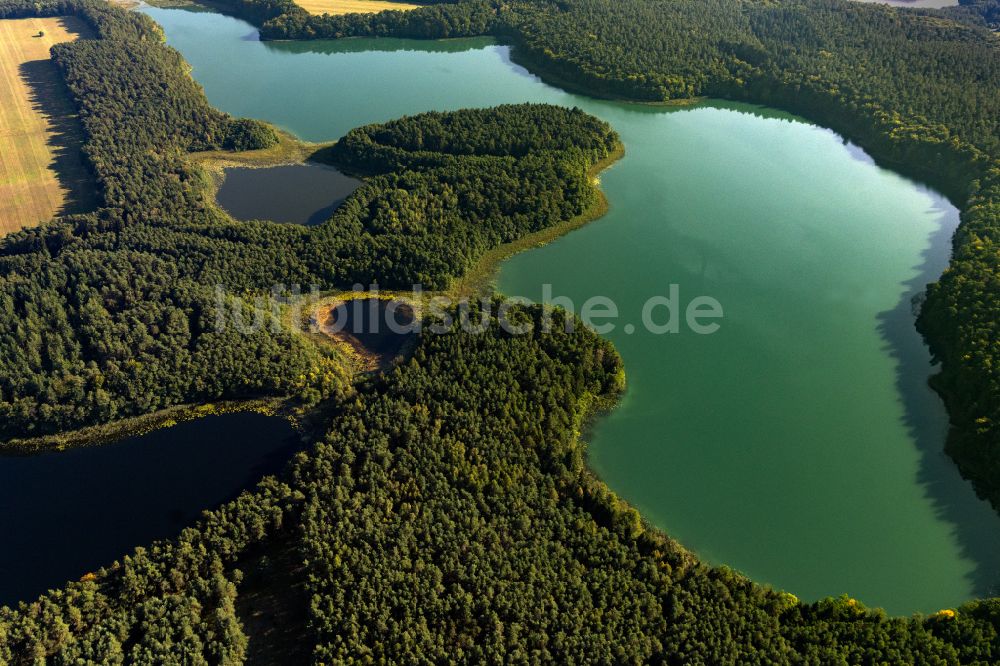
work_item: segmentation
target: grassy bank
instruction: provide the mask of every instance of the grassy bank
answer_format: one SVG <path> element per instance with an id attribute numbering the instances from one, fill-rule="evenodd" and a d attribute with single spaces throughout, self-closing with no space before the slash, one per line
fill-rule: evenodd
<path id="1" fill-rule="evenodd" d="M 139 436 L 180 423 L 216 415 L 244 412 L 253 412 L 271 416 L 287 417 L 293 425 L 300 426 L 298 417 L 283 399 L 271 398 L 223 401 L 196 405 L 179 405 L 147 414 L 58 434 L 33 438 L 13 439 L 5 443 L 2 450 L 4 455 L 26 455 L 78 447 L 102 445 L 130 437 Z"/>
<path id="2" fill-rule="evenodd" d="M 301 164 L 310 160 L 314 154 L 333 145 L 333 143 L 312 143 L 300 140 L 292 134 L 273 127 L 279 139 L 277 144 L 269 148 L 249 151 L 235 151 L 219 150 L 196 152 L 190 154 L 189 159 L 208 174 L 215 189 L 220 186 L 224 178 L 224 171 L 228 168 L 266 168 L 296 164 Z M 214 188 L 211 193 L 214 198 Z"/>

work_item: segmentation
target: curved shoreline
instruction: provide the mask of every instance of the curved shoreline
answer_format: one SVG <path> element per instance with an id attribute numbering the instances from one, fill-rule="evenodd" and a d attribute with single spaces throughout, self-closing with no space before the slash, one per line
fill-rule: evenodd
<path id="1" fill-rule="evenodd" d="M 66 432 L 29 438 L 10 439 L 0 447 L 0 457 L 33 455 L 47 452 L 104 445 L 130 437 L 139 436 L 171 427 L 178 424 L 216 415 L 253 412 L 265 415 L 285 418 L 298 430 L 302 430 L 302 423 L 286 407 L 286 398 L 252 398 L 243 400 L 226 400 L 195 404 L 176 405 L 150 413 Z"/>
<path id="2" fill-rule="evenodd" d="M 605 158 L 593 164 L 588 170 L 587 174 L 597 193 L 597 200 L 590 209 L 571 219 L 533 233 L 493 249 L 485 254 L 462 276 L 454 279 L 445 294 L 453 298 L 471 297 L 485 294 L 492 290 L 501 263 L 518 253 L 545 245 L 605 215 L 609 209 L 609 203 L 603 191 L 599 186 L 599 174 L 624 157 L 625 153 L 624 145 L 619 141 L 615 150 Z"/>
<path id="3" fill-rule="evenodd" d="M 901 117 L 886 110 L 878 101 L 840 97 L 834 93 L 808 88 L 801 81 L 770 79 L 762 74 L 744 81 L 710 83 L 705 91 L 709 96 L 730 101 L 758 104 L 791 113 L 819 126 L 826 127 L 863 149 L 878 164 L 942 193 L 961 212 L 961 222 L 952 241 L 952 259 L 944 273 L 929 286 L 941 286 L 941 280 L 959 265 L 959 255 L 968 260 L 973 251 L 969 237 L 970 227 L 983 226 L 983 203 L 996 201 L 989 188 L 995 188 L 1000 157 L 942 128 L 943 135 L 924 132 L 928 119 L 916 116 Z M 967 326 L 961 321 L 933 322 L 931 308 L 922 307 L 915 326 L 936 359 L 942 361 L 938 375 L 929 382 L 946 404 L 951 424 L 943 449 L 980 496 L 989 498 L 996 511 L 1000 512 L 1000 483 L 982 475 L 980 459 L 988 458 L 988 436 L 979 432 L 976 417 L 996 406 L 979 406 L 958 388 L 964 383 L 983 383 L 990 376 L 962 362 L 972 349 Z M 588 88 L 586 81 L 592 75 L 574 63 L 539 54 L 526 46 L 514 27 L 499 22 L 486 28 L 486 34 L 511 48 L 511 61 L 552 86 L 598 99 L 608 99 L 653 106 L 667 106 L 698 102 L 702 97 L 665 101 L 599 94 Z M 968 298 L 967 289 L 953 280 L 935 293 L 938 316 L 949 300 Z M 573 81 L 572 75 L 578 76 L 583 82 Z M 991 461 L 994 471 L 1000 463 Z"/>
<path id="4" fill-rule="evenodd" d="M 649 528 L 642 521 L 641 515 L 626 502 L 619 500 L 606 484 L 592 474 L 586 460 L 579 476 L 582 487 L 565 486 L 565 497 L 567 504 L 575 503 L 582 499 L 587 503 L 591 503 L 599 510 L 607 510 L 608 515 L 599 512 L 590 511 L 590 516 L 601 527 L 605 527 L 617 534 L 617 538 L 629 545 L 632 553 L 648 555 L 650 565 L 662 567 L 665 574 L 656 573 L 665 584 L 685 585 L 685 579 L 700 575 L 704 577 L 707 584 L 693 590 L 701 589 L 709 591 L 705 599 L 718 599 L 719 604 L 732 605 L 733 597 L 726 595 L 727 589 L 737 592 L 744 586 L 755 595 L 768 586 L 754 583 L 749 579 L 742 576 L 735 582 L 727 566 L 712 567 L 706 562 L 701 561 L 685 551 L 679 562 L 668 561 L 658 551 L 657 544 L 671 544 L 669 550 L 673 549 L 670 538 L 663 532 L 656 528 Z M 275 529 L 282 529 L 284 517 L 294 514 L 294 506 L 304 498 L 297 486 L 291 486 L 279 488 L 271 486 L 263 490 L 258 494 L 247 494 L 244 499 L 249 506 L 232 504 L 218 510 L 198 521 L 196 528 L 184 531 L 180 537 L 163 544 L 161 549 L 153 550 L 153 558 L 160 558 L 167 563 L 163 570 L 169 572 L 173 569 L 184 575 L 187 570 L 167 560 L 171 555 L 171 550 L 176 543 L 178 551 L 192 543 L 199 545 L 206 544 L 208 550 L 213 556 L 220 555 L 225 576 L 232 570 L 233 585 L 239 586 L 242 581 L 240 572 L 248 570 L 240 560 L 245 558 L 247 551 L 263 538 L 271 538 L 275 536 Z M 839 612 L 839 608 L 835 606 L 831 609 L 830 605 L 838 602 L 831 600 L 830 604 L 799 604 L 797 599 L 791 595 L 783 596 L 769 592 L 765 592 L 767 599 L 754 599 L 754 605 L 747 604 L 748 610 L 752 609 L 756 614 L 752 616 L 749 612 L 734 619 L 731 625 L 726 624 L 730 619 L 726 616 L 720 616 L 713 628 L 717 631 L 720 626 L 726 631 L 730 626 L 741 633 L 735 635 L 735 641 L 728 637 L 731 642 L 738 644 L 744 637 L 743 629 L 747 626 L 747 620 L 752 621 L 761 616 L 761 611 L 776 617 L 772 626 L 775 630 L 776 642 L 780 639 L 788 655 L 798 644 L 795 640 L 800 634 L 795 633 L 798 628 L 818 626 L 826 619 L 822 614 L 830 611 Z M 568 452 L 572 453 L 574 444 L 578 447 L 586 447 L 579 432 L 581 422 L 585 422 L 588 415 L 597 416 L 605 400 L 611 401 L 613 396 L 600 395 L 596 396 L 589 392 L 577 391 L 572 422 L 568 419 L 559 425 L 558 429 L 553 431 L 559 440 L 567 439 L 572 443 Z M 57 593 L 49 593 L 56 605 L 67 600 L 71 604 L 74 599 L 73 594 L 79 590 L 85 590 L 89 595 L 93 590 L 93 586 L 99 586 L 100 593 L 107 593 L 110 598 L 116 591 L 117 573 L 110 573 L 103 568 L 98 576 L 89 573 L 80 583 L 71 583 L 68 594 L 61 596 Z M 675 594 L 684 595 L 686 588 L 682 588 L 678 592 L 670 591 L 670 597 L 663 602 L 662 610 L 666 619 L 666 613 L 678 609 L 670 607 L 679 602 L 696 610 L 699 597 L 695 596 L 689 604 L 686 598 Z M 852 599 L 844 603 L 851 606 L 847 621 L 858 620 L 855 624 L 859 625 L 858 636 L 859 646 L 864 646 L 863 639 L 871 641 L 872 629 L 866 634 L 861 633 L 864 629 L 863 620 L 858 619 L 865 611 L 857 610 L 858 615 L 854 614 L 857 603 Z M 132 562 L 137 562 L 141 566 L 146 564 L 146 551 L 140 548 L 132 561 L 125 557 L 123 570 L 130 574 L 138 569 Z M 230 519 L 239 531 L 232 539 L 220 542 L 224 545 L 219 548 L 212 539 L 217 537 L 220 531 L 229 528 Z M 873 612 L 871 616 L 873 629 L 878 629 L 887 624 L 884 614 Z M 603 199 L 603 208 L 607 209 L 607 201 L 601 193 L 588 209 L 587 214 L 593 213 L 600 207 Z M 905 630 L 907 619 L 890 620 L 896 633 Z M 917 613 L 909 621 L 915 632 L 919 630 L 922 619 Z M 481 404 L 487 408 L 496 403 L 496 397 L 488 396 L 489 400 L 484 400 Z M 534 538 L 541 532 L 531 532 L 526 528 L 522 528 L 528 540 Z M 261 520 L 250 522 L 254 516 L 272 520 L 260 528 Z M 324 425 L 338 422 L 329 420 L 335 413 L 324 414 Z M 250 630 L 252 625 L 243 625 L 242 630 L 256 638 L 256 633 Z M 961 613 L 963 621 L 972 614 L 971 604 L 968 612 L 963 608 Z M 606 348 L 600 350 L 612 354 L 616 354 L 610 343 L 605 343 Z M 712 594 L 714 588 L 710 583 L 722 581 L 717 594 Z M 755 644 L 743 640 L 744 649 L 752 649 Z M 654 603 L 649 607 L 656 611 L 661 610 L 660 605 Z M 813 613 L 808 619 L 794 616 L 807 613 Z M 418 400 L 411 401 L 415 410 L 421 406 Z M 478 382 L 481 387 L 488 387 L 488 380 Z M 254 528 L 250 530 L 242 529 L 248 522 Z M 952 611 L 946 611 L 951 614 L 945 617 L 954 619 L 956 614 Z M 239 593 L 245 598 L 246 588 L 240 588 Z M 544 486 L 540 484 L 531 484 L 533 490 Z M 373 391 L 372 396 L 373 401 L 381 396 Z M 331 486 L 327 484 L 326 488 L 320 487 L 320 495 Z M 133 599 L 125 599 L 124 603 L 135 603 Z M 308 456 L 304 453 L 298 460 L 305 460 Z M 852 635 L 846 634 L 846 640 L 853 640 Z M 197 546 L 187 552 L 198 552 Z M 324 447 L 320 445 L 316 450 L 322 452 Z M 346 417 L 342 423 L 352 423 Z M 594 219 L 600 215 L 595 214 L 588 219 Z M 814 625 L 810 623 L 814 618 L 818 620 Z M 221 520 L 215 521 L 216 516 L 222 516 Z M 709 632 L 709 638 L 715 638 L 711 634 L 716 632 Z M 411 465 L 410 470 L 420 469 Z M 190 578 L 197 582 L 197 575 Z M 390 496 L 390 508 L 394 498 Z M 530 363 L 524 367 L 531 370 Z M 503 457 L 496 462 L 503 463 Z M 683 644 L 686 638 L 677 642 Z M 550 580 L 560 580 L 549 576 Z M 381 580 L 381 578 L 373 578 L 369 580 Z M 772 627 L 762 627 L 761 631 Z M 576 171 L 578 178 L 581 171 Z M 750 624 L 750 631 L 755 628 Z M 563 400 L 564 405 L 570 401 Z M 845 622 L 844 627 L 851 626 Z M 211 608 L 210 603 L 204 606 Z M 616 610 L 613 605 L 609 609 Z M 362 403 L 357 401 L 359 408 Z M 23 617 L 29 614 L 25 611 Z M 921 641 L 925 635 L 920 635 Z"/>

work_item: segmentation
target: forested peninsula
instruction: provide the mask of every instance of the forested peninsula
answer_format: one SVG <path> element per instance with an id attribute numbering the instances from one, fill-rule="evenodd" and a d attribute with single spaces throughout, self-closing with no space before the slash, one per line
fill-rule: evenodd
<path id="1" fill-rule="evenodd" d="M 534 327 L 531 335 L 511 335 L 490 315 L 487 333 L 422 336 L 411 358 L 381 375 L 351 383 L 328 350 L 291 331 L 264 328 L 250 336 L 216 331 L 214 284 L 227 285 L 227 308 L 251 309 L 249 296 L 280 281 L 343 287 L 355 282 L 407 287 L 414 281 L 444 289 L 490 249 L 587 212 L 599 197 L 587 171 L 620 149 L 613 128 L 579 111 L 534 104 L 424 115 L 354 130 L 335 145 L 328 157 L 368 179 L 325 224 L 310 228 L 233 221 L 212 204 L 205 175 L 185 155 L 198 149 L 262 149 L 277 140 L 270 127 L 213 111 L 151 19 L 92 0 L 0 2 L 0 17 L 79 15 L 98 37 L 57 46 L 53 54 L 83 118 L 86 157 L 101 188 L 101 206 L 92 214 L 68 216 L 0 240 L 0 297 L 8 317 L 0 322 L 0 422 L 4 439 L 56 432 L 182 403 L 229 397 L 294 394 L 303 403 L 329 402 L 332 421 L 280 478 L 270 478 L 169 540 L 150 545 L 17 609 L 0 608 L 0 663 L 241 663 L 247 659 L 328 663 L 440 661 L 602 663 L 879 663 L 982 664 L 1000 662 L 1000 600 L 982 600 L 927 617 L 892 618 L 846 597 L 805 604 L 721 567 L 709 568 L 657 531 L 588 472 L 579 432 L 586 417 L 611 403 L 624 386 L 622 363 L 612 346 L 582 326 L 540 332 L 540 307 L 516 306 L 511 316 Z M 747 20 L 703 18 L 692 28 L 699 6 L 735 12 L 730 2 L 599 3 L 589 1 L 556 5 L 441 5 L 411 11 L 433 37 L 435 22 L 492 16 L 481 30 L 523 41 L 520 57 L 581 86 L 606 78 L 611 89 L 593 92 L 656 100 L 701 94 L 740 95 L 810 114 L 855 137 L 882 159 L 905 161 L 969 196 L 952 268 L 930 292 L 921 322 L 946 365 L 941 381 L 957 426 L 951 447 L 960 463 L 979 453 L 980 487 L 995 494 L 1000 475 L 988 444 L 997 440 L 998 267 L 997 60 L 986 29 L 877 7 L 863 16 L 884 21 L 869 35 L 873 64 L 863 75 L 846 53 L 866 42 L 841 16 L 855 6 L 837 2 L 740 3 Z M 296 609 L 277 639 L 255 637 L 249 618 L 257 605 Z M 244 4 L 265 27 L 281 25 L 283 5 Z M 830 44 L 780 49 L 782 27 Z M 661 48 L 617 49 L 614 40 L 650 39 L 662 21 Z M 402 20 L 392 13 L 353 21 L 367 30 Z M 889 76 L 913 76 L 919 59 L 926 82 L 910 90 Z M 922 58 L 904 53 L 928 42 Z"/>

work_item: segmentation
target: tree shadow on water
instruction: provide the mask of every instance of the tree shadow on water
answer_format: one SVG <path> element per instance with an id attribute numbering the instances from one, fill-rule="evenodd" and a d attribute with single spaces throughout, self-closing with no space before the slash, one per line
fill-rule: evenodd
<path id="1" fill-rule="evenodd" d="M 320 209 L 309 215 L 309 216 L 305 223 L 306 226 L 315 226 L 323 223 L 329 220 L 337 209 L 343 204 L 347 197 L 343 197 L 336 200 L 329 205 Z"/>
<path id="2" fill-rule="evenodd" d="M 949 261 L 952 235 L 958 223 L 958 212 L 942 197 L 934 193 L 938 227 L 931 235 L 928 248 L 922 253 L 917 275 L 903 285 L 905 290 L 897 306 L 878 315 L 878 329 L 896 364 L 896 387 L 904 408 L 904 424 L 920 454 L 918 482 L 931 502 L 938 518 L 950 525 L 963 557 L 974 564 L 968 578 L 974 594 L 978 597 L 1000 595 L 1000 518 L 987 503 L 976 496 L 971 484 L 962 478 L 955 463 L 943 452 L 948 429 L 948 416 L 941 398 L 928 386 L 928 378 L 938 371 L 931 363 L 929 350 L 915 327 L 915 321 L 927 284 L 938 279 Z"/>
<path id="3" fill-rule="evenodd" d="M 34 110 L 44 118 L 46 123 L 46 142 L 54 158 L 48 166 L 55 174 L 65 191 L 65 199 L 54 214 L 58 216 L 95 210 L 99 202 L 95 181 L 85 163 L 82 152 L 84 137 L 77 113 L 69 92 L 55 64 L 50 59 L 25 62 L 19 68 L 19 75 L 28 88 L 30 101 Z"/>

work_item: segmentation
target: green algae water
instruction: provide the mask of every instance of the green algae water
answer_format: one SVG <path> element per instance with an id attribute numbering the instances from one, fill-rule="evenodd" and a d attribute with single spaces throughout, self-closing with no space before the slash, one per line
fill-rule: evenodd
<path id="1" fill-rule="evenodd" d="M 544 247 L 518 255 L 504 264 L 497 284 L 504 293 L 540 300 L 545 292 L 572 299 L 578 308 L 592 295 L 612 298 L 621 314 L 609 336 L 624 357 L 629 385 L 621 405 L 588 431 L 591 465 L 615 492 L 637 506 L 648 520 L 713 564 L 725 564 L 807 600 L 844 593 L 894 613 L 931 612 L 992 593 L 999 578 L 1000 521 L 961 479 L 942 451 L 948 421 L 941 402 L 925 385 L 934 367 L 914 327 L 914 299 L 945 267 L 958 211 L 939 195 L 878 166 L 836 134 L 783 113 L 751 106 L 717 103 L 673 110 L 592 100 L 549 87 L 510 60 L 508 49 L 487 40 L 260 43 L 251 25 L 215 14 L 146 8 L 189 62 L 212 103 L 229 113 L 265 119 L 310 141 L 333 140 L 352 127 L 425 111 L 532 101 L 579 107 L 612 123 L 625 142 L 626 156 L 600 176 L 611 210 L 605 217 Z M 702 294 L 716 299 L 724 310 L 717 333 L 650 334 L 641 324 L 642 305 L 653 296 L 668 296 L 675 284 L 682 306 Z"/>

